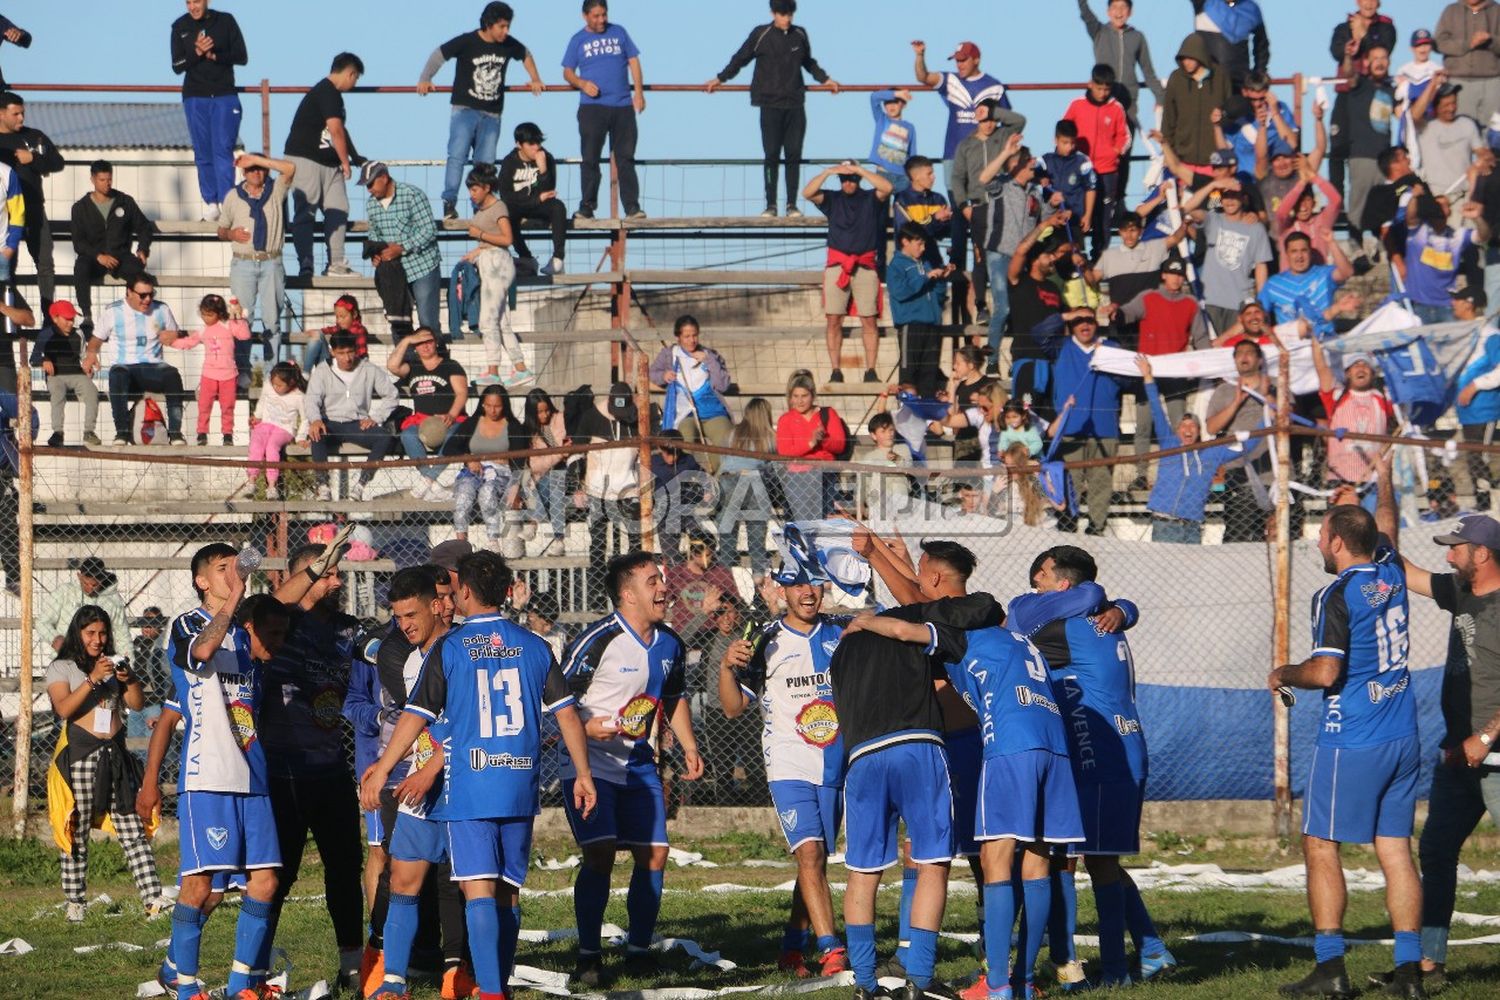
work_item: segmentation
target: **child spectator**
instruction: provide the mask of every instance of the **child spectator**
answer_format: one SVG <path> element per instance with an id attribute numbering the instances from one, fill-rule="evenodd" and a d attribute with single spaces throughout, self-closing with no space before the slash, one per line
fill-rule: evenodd
<path id="1" fill-rule="evenodd" d="M 296 439 L 306 439 L 306 430 L 303 424 L 303 408 L 305 383 L 298 368 L 290 362 L 280 362 L 273 367 L 250 421 L 251 429 L 247 478 L 253 486 L 263 474 L 266 483 L 265 496 L 268 501 L 278 499 L 279 468 L 264 464 L 282 461 L 285 446 Z"/>
<path id="2" fill-rule="evenodd" d="M 1395 92 L 1399 116 L 1396 133 L 1396 144 L 1404 146 L 1413 152 L 1417 151 L 1416 130 L 1411 120 L 1411 110 L 1431 84 L 1441 68 L 1439 64 L 1430 61 L 1436 43 L 1432 34 L 1428 29 L 1416 29 L 1409 40 L 1413 59 L 1398 68 L 1394 76 Z"/>
<path id="3" fill-rule="evenodd" d="M 1042 158 L 1046 180 L 1043 185 L 1043 192 L 1052 207 L 1069 210 L 1077 224 L 1069 226 L 1074 242 L 1081 241 L 1081 235 L 1091 232 L 1098 195 L 1095 168 L 1089 157 L 1079 149 L 1079 127 L 1073 120 L 1063 119 L 1056 123 L 1054 152 L 1045 154 Z"/>
<path id="4" fill-rule="evenodd" d="M 1287 270 L 1289 266 L 1285 248 L 1285 238 L 1294 232 L 1305 234 L 1311 240 L 1315 263 L 1327 263 L 1332 255 L 1331 245 L 1334 239 L 1334 227 L 1344 201 L 1338 189 L 1312 169 L 1305 157 L 1298 160 L 1300 179 L 1281 201 L 1276 209 L 1273 230 L 1277 235 L 1280 270 Z M 1319 211 L 1316 191 L 1322 191 L 1325 198 L 1324 207 Z"/>
<path id="5" fill-rule="evenodd" d="M 514 130 L 515 148 L 501 160 L 496 190 L 508 210 L 518 270 L 549 277 L 563 272 L 565 251 L 565 234 L 568 220 L 567 211 L 556 191 L 557 175 L 555 158 L 544 147 L 545 137 L 537 124 L 522 121 Z M 553 249 L 550 261 L 539 270 L 520 229 L 529 220 L 549 225 Z"/>
<path id="6" fill-rule="evenodd" d="M 1015 398 L 1005 402 L 1002 412 L 1003 428 L 999 434 L 997 447 L 1003 456 L 1010 448 L 1018 444 L 1026 448 L 1028 457 L 1035 458 L 1041 454 L 1043 443 L 1039 432 L 1032 424 L 1023 403 Z"/>
<path id="7" fill-rule="evenodd" d="M 896 193 L 904 190 L 908 183 L 904 165 L 916 150 L 916 131 L 914 125 L 902 119 L 904 109 L 910 100 L 910 91 L 903 89 L 897 90 L 885 89 L 871 94 L 871 108 L 875 126 L 870 158 L 874 171 L 890 181 Z"/>
<path id="8" fill-rule="evenodd" d="M 1023 442 L 1015 442 L 1006 448 L 1001 455 L 1002 476 L 997 477 L 998 486 L 991 498 L 989 508 L 992 515 L 1007 520 L 1019 519 L 1028 527 L 1056 527 L 1058 507 L 1047 499 L 1042 491 L 1037 472 L 1028 468 L 1035 463 Z"/>
<path id="9" fill-rule="evenodd" d="M 1168 79 L 1161 128 L 1163 140 L 1185 164 L 1195 168 L 1195 173 L 1203 173 L 1211 155 L 1218 146 L 1215 126 L 1222 120 L 1222 110 L 1231 94 L 1230 79 L 1209 58 L 1207 45 L 1200 34 L 1191 34 L 1183 42 L 1176 56 L 1178 67 Z"/>
<path id="10" fill-rule="evenodd" d="M 235 341 L 249 341 L 250 331 L 238 301 L 229 306 L 219 294 L 208 294 L 200 300 L 199 314 L 205 325 L 200 331 L 177 339 L 169 346 L 184 350 L 203 344 L 204 355 L 197 395 L 197 445 L 207 445 L 212 403 L 216 400 L 219 407 L 223 446 L 232 446 L 234 418 L 238 373 L 235 356 Z"/>
<path id="11" fill-rule="evenodd" d="M 874 443 L 858 448 L 853 458 L 856 463 L 900 469 L 911 469 L 913 462 L 910 449 L 906 443 L 898 440 L 895 422 L 891 414 L 882 411 L 873 415 L 866 426 Z M 879 518 L 904 513 L 910 505 L 911 481 L 906 474 L 880 474 L 873 485 L 874 489 L 865 493 L 866 505 L 872 508 L 868 516 Z"/>
<path id="12" fill-rule="evenodd" d="M 914 384 L 919 395 L 931 395 L 942 385 L 942 374 L 939 368 L 941 345 L 940 337 L 947 278 L 955 271 L 953 265 L 931 267 L 923 257 L 928 240 L 919 226 L 907 223 L 898 232 L 899 252 L 894 255 L 887 270 L 887 289 L 891 299 L 891 316 L 900 336 L 900 381 Z"/>
<path id="13" fill-rule="evenodd" d="M 908 225 L 917 225 L 927 238 L 922 259 L 934 268 L 943 266 L 944 262 L 938 240 L 948 232 L 953 214 L 946 198 L 935 190 L 935 173 L 933 161 L 926 156 L 912 155 L 904 163 L 905 187 L 899 186 L 892 200 L 895 207 L 894 223 L 898 229 Z"/>
<path id="14" fill-rule="evenodd" d="M 84 443 L 96 446 L 102 444 L 96 433 L 99 396 L 98 388 L 83 366 L 84 353 L 82 336 L 75 328 L 78 312 L 71 302 L 60 300 L 48 307 L 49 327 L 40 334 L 42 361 L 50 400 L 52 432 L 48 440 L 48 447 L 61 447 L 65 444 L 64 429 L 66 399 L 69 392 L 84 405 Z"/>
<path id="15" fill-rule="evenodd" d="M 350 333 L 355 339 L 357 355 L 360 359 L 368 358 L 368 333 L 363 323 L 359 304 L 354 296 L 346 294 L 336 299 L 333 307 L 335 323 L 324 327 L 308 345 L 304 352 L 302 368 L 304 372 L 310 372 L 319 364 L 329 360 L 329 338 L 340 332 Z"/>
<path id="16" fill-rule="evenodd" d="M 1115 212 L 1122 189 L 1119 182 L 1121 163 L 1128 153 L 1131 142 L 1126 110 L 1113 95 L 1118 83 L 1115 72 L 1108 64 L 1100 63 L 1094 67 L 1085 95 L 1074 100 L 1065 112 L 1064 120 L 1072 122 L 1077 130 L 1077 147 L 1090 161 L 1096 173 L 1097 194 L 1094 213 L 1089 219 L 1092 236 L 1091 259 L 1097 261 L 1109 244 L 1115 223 Z"/>
<path id="17" fill-rule="evenodd" d="M 980 467 L 987 470 L 999 468 L 1001 454 L 1000 437 L 1005 428 L 1003 412 L 1007 402 L 1007 394 L 1002 384 L 997 381 L 987 384 L 972 395 L 972 405 L 963 407 L 954 401 L 950 414 L 941 422 L 941 426 L 956 429 L 970 428 L 976 430 L 978 435 Z"/>

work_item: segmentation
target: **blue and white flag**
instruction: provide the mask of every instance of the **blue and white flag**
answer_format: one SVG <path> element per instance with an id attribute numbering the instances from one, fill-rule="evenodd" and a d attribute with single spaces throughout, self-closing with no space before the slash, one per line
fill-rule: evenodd
<path id="1" fill-rule="evenodd" d="M 1384 305 L 1348 334 L 1323 341 L 1326 350 L 1343 355 L 1363 352 L 1375 356 L 1381 367 L 1390 401 L 1406 409 L 1413 423 L 1429 424 L 1454 404 L 1457 379 L 1474 355 L 1485 320 L 1424 325 L 1410 312 L 1393 302 Z"/>
<path id="2" fill-rule="evenodd" d="M 773 540 L 781 553 L 783 573 L 789 578 L 805 576 L 809 583 L 832 583 L 851 596 L 859 596 L 865 593 L 871 579 L 871 569 L 867 561 L 853 549 L 852 536 L 857 525 L 853 521 L 838 519 L 789 522 L 778 532 L 773 530 Z"/>
<path id="3" fill-rule="evenodd" d="M 928 425 L 935 421 L 940 421 L 948 416 L 950 404 L 945 401 L 925 398 L 904 391 L 897 394 L 899 406 L 893 415 L 897 433 L 908 446 L 915 465 L 925 465 L 925 439 Z"/>

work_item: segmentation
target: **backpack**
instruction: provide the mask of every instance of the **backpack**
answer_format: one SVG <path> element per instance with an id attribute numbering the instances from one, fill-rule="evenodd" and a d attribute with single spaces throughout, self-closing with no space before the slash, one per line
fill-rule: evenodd
<path id="1" fill-rule="evenodd" d="M 854 436 L 843 418 L 827 407 L 819 407 L 819 422 L 826 435 L 830 430 L 831 421 L 837 421 L 837 425 L 843 430 L 845 445 L 844 449 L 833 457 L 837 461 L 849 461 L 854 453 L 856 444 Z"/>

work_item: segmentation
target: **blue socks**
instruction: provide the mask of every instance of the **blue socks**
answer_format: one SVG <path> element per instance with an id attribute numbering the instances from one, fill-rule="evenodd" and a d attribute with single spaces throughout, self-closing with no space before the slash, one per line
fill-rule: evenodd
<path id="1" fill-rule="evenodd" d="M 1125 917 L 1128 930 L 1138 953 L 1143 956 L 1154 956 L 1166 951 L 1165 943 L 1159 936 L 1138 888 L 1132 880 L 1126 877 L 1123 881 L 1125 896 Z"/>
<path id="2" fill-rule="evenodd" d="M 876 951 L 875 928 L 873 924 L 847 924 L 846 929 L 850 961 L 856 984 L 872 992 L 877 988 L 876 969 L 877 960 Z"/>
<path id="3" fill-rule="evenodd" d="M 1073 937 L 1076 929 L 1077 913 L 1077 896 L 1074 872 L 1063 870 L 1052 874 L 1052 895 L 1048 934 L 1051 960 L 1056 965 L 1063 965 L 1076 960 Z"/>
<path id="4" fill-rule="evenodd" d="M 1098 915 L 1099 940 L 1101 969 L 1106 980 L 1115 981 L 1123 979 L 1129 972 L 1124 944 L 1125 922 L 1125 895 L 1122 881 L 1103 886 L 1096 882 L 1093 888 Z"/>
<path id="5" fill-rule="evenodd" d="M 628 937 L 628 946 L 634 950 L 650 949 L 660 908 L 663 889 L 664 873 L 637 865 L 633 870 L 627 895 Z"/>
<path id="6" fill-rule="evenodd" d="M 227 990 L 230 997 L 253 985 L 257 961 L 268 936 L 268 918 L 272 910 L 272 902 L 257 900 L 247 895 L 243 899 L 236 927 L 234 955 Z"/>
<path id="7" fill-rule="evenodd" d="M 819 936 L 816 941 L 816 946 L 818 954 L 826 954 L 842 946 L 842 943 L 836 935 Z"/>
<path id="8" fill-rule="evenodd" d="M 383 928 L 383 945 L 385 982 L 405 985 L 412 945 L 418 925 L 418 897 L 414 895 L 400 894 L 393 891 L 388 895 L 388 906 Z"/>
<path id="9" fill-rule="evenodd" d="M 1394 936 L 1394 960 L 1397 965 L 1421 961 L 1422 956 L 1420 932 L 1411 931 L 1395 931 Z"/>
<path id="10" fill-rule="evenodd" d="M 1320 964 L 1345 956 L 1346 947 L 1342 930 L 1326 931 L 1318 930 L 1314 938 L 1314 949 L 1316 962 Z M 1416 959 L 1420 960 L 1420 946 L 1418 942 Z M 1399 937 L 1396 946 L 1400 947 Z"/>
<path id="11" fill-rule="evenodd" d="M 917 869 L 904 867 L 903 872 L 899 912 L 898 946 L 896 952 L 896 958 L 905 968 L 908 959 L 911 930 L 910 917 L 917 881 Z"/>
<path id="12" fill-rule="evenodd" d="M 1011 930 L 1015 916 L 1015 898 L 1014 885 L 1010 882 L 985 883 L 982 892 L 986 917 L 982 930 L 991 993 L 996 992 L 1008 982 L 1011 935 Z"/>
<path id="13" fill-rule="evenodd" d="M 1034 983 L 1034 970 L 1037 957 L 1041 950 L 1043 934 L 1048 927 L 1051 903 L 1051 877 L 1022 881 L 1024 905 L 1028 918 L 1022 961 L 1025 983 Z"/>
<path id="14" fill-rule="evenodd" d="M 500 994 L 502 979 L 499 955 L 499 942 L 500 932 L 497 905 L 495 898 L 476 898 L 467 901 L 465 907 L 466 925 L 471 956 L 477 983 L 482 993 Z"/>
<path id="15" fill-rule="evenodd" d="M 580 954 L 597 955 L 601 949 L 601 929 L 608 898 L 609 877 L 586 866 L 581 866 L 575 883 L 574 906 Z"/>
<path id="16" fill-rule="evenodd" d="M 521 908 L 516 906 L 498 908 L 499 928 L 499 955 L 501 982 L 501 991 L 505 992 L 515 964 L 521 923 Z"/>
<path id="17" fill-rule="evenodd" d="M 906 967 L 908 979 L 918 987 L 925 990 L 930 984 L 934 973 L 938 936 L 938 931 L 912 927 L 910 933 L 910 942 Z"/>
<path id="18" fill-rule="evenodd" d="M 190 1000 L 202 991 L 198 979 L 202 925 L 202 914 L 199 908 L 176 903 L 172 912 L 172 938 L 170 949 L 172 958 L 177 968 L 177 1000 Z"/>
<path id="19" fill-rule="evenodd" d="M 781 945 L 781 952 L 799 951 L 803 950 L 805 934 L 803 928 L 788 927 L 784 929 Z"/>

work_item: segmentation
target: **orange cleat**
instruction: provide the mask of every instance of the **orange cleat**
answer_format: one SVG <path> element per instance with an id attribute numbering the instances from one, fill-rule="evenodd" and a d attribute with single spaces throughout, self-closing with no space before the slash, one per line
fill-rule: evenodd
<path id="1" fill-rule="evenodd" d="M 830 976 L 846 971 L 850 968 L 847 950 L 844 946 L 829 949 L 821 958 L 821 975 Z"/>
<path id="2" fill-rule="evenodd" d="M 384 977 L 383 952 L 367 944 L 364 949 L 359 973 L 360 995 L 367 998 L 371 996 L 383 985 Z"/>
<path id="3" fill-rule="evenodd" d="M 441 989 L 442 1000 L 465 1000 L 479 995 L 479 988 L 467 964 L 448 967 L 444 972 Z"/>
<path id="4" fill-rule="evenodd" d="M 798 978 L 805 978 L 811 976 L 811 971 L 805 963 L 802 952 L 798 950 L 786 950 L 781 953 L 777 962 L 777 968 L 782 971 L 788 971 Z"/>

